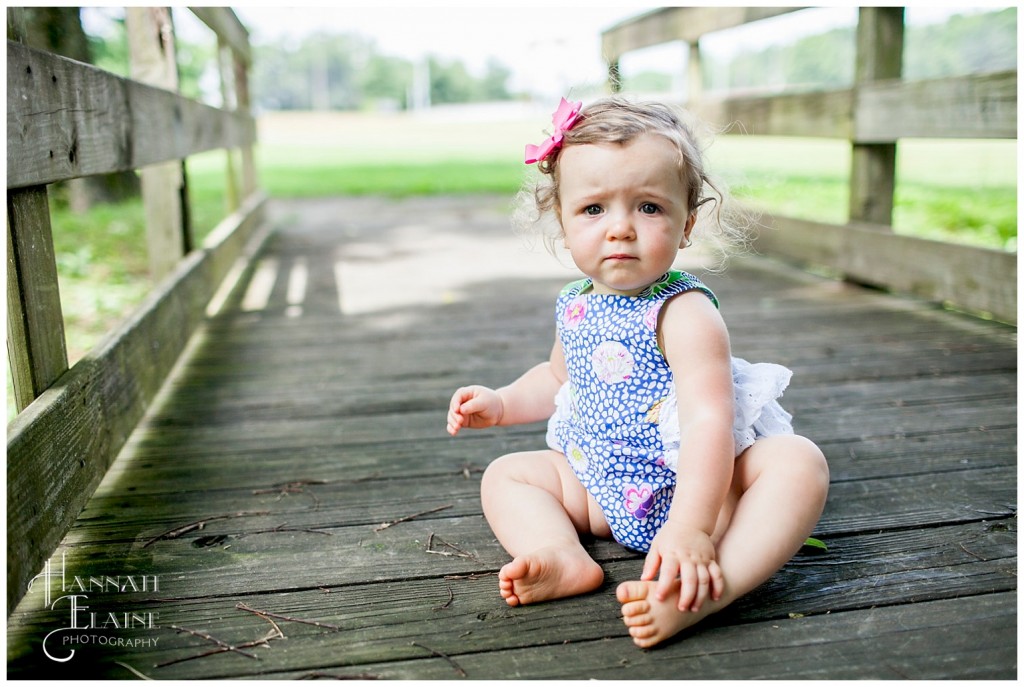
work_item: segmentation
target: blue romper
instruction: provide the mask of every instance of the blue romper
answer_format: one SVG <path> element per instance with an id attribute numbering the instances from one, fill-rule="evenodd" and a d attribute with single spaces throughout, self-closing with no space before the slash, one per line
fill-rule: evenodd
<path id="1" fill-rule="evenodd" d="M 658 312 L 671 297 L 694 289 L 703 292 L 718 306 L 716 296 L 692 274 L 672 270 L 635 297 L 587 293 L 593 284 L 588 278 L 574 282 L 563 288 L 556 305 L 557 328 L 568 371 L 568 381 L 556 396 L 556 410 L 548 424 L 547 444 L 564 455 L 577 476 L 601 507 L 617 542 L 634 550 L 647 551 L 655 534 L 666 520 L 676 482 L 679 447 L 678 407 L 672 373 L 657 343 Z M 733 431 L 737 456 L 759 437 L 792 432 L 791 417 L 776 401 L 790 380 L 791 371 L 778 365 L 762 363 L 754 365 L 735 357 L 733 363 L 736 415 Z"/>

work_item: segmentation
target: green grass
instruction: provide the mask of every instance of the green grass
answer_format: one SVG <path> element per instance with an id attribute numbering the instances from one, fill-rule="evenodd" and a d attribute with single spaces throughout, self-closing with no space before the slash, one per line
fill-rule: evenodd
<path id="1" fill-rule="evenodd" d="M 1016 251 L 1017 229 L 1017 206 L 1015 189 L 1011 187 L 981 187 L 956 189 L 923 183 L 904 182 L 897 185 L 894 203 L 893 226 L 895 232 L 931 239 L 1000 250 Z M 731 180 L 731 190 L 734 196 L 778 215 L 841 224 L 849 220 L 847 208 L 849 185 L 846 178 L 794 176 L 783 177 L 765 173 L 744 174 L 742 181 Z"/>
<path id="2" fill-rule="evenodd" d="M 425 194 L 515 193 L 530 169 L 521 163 L 523 144 L 541 140 L 547 120 L 478 122 L 397 116 L 278 113 L 260 119 L 260 142 L 256 154 L 259 184 L 274 198 L 370 194 L 396 197 Z M 894 225 L 897 232 L 1000 249 L 1016 250 L 1017 216 L 1016 141 L 908 141 L 900 144 Z M 148 277 L 143 214 L 139 199 L 116 205 L 101 206 L 81 216 L 52 201 L 52 222 L 69 353 L 72 364 L 89 350 L 142 300 L 152 286 Z M 834 223 L 847 222 L 849 145 L 839 140 L 720 136 L 708 150 L 710 168 L 728 183 L 733 195 L 775 213 Z M 189 158 L 188 173 L 194 231 L 197 243 L 226 215 L 226 155 L 221 150 Z M 9 418 L 14 415 L 8 391 Z"/>
<path id="3" fill-rule="evenodd" d="M 1017 236 L 1016 141 L 910 140 L 899 144 L 897 163 L 897 183 L 894 201 L 893 226 L 896 233 L 1015 252 Z M 707 150 L 710 163 L 728 183 L 733 195 L 779 215 L 842 224 L 849 220 L 848 211 L 850 152 L 848 143 L 836 140 L 723 136 Z"/>
<path id="4" fill-rule="evenodd" d="M 393 197 L 421 195 L 492 193 L 514 193 L 521 183 L 524 175 L 523 165 L 516 162 L 466 161 L 440 161 L 432 163 L 412 163 L 348 164 L 330 161 L 306 167 L 294 166 L 265 165 L 261 167 L 261 183 L 273 197 L 290 197 L 295 198 L 340 195 L 383 195 Z"/>

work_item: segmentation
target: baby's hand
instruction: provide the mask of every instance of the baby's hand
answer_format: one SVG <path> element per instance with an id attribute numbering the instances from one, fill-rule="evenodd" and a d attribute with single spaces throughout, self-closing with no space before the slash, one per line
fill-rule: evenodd
<path id="1" fill-rule="evenodd" d="M 453 437 L 464 427 L 473 429 L 490 427 L 499 423 L 503 414 L 503 403 L 501 397 L 495 390 L 481 386 L 476 385 L 460 388 L 453 394 L 447 417 L 447 430 Z"/>
<path id="2" fill-rule="evenodd" d="M 678 608 L 682 612 L 690 611 L 697 612 L 708 598 L 718 601 L 724 589 L 724 580 L 716 558 L 715 548 L 708 534 L 699 529 L 677 524 L 669 519 L 654 538 L 640 580 L 653 580 L 657 578 L 656 597 L 663 602 L 668 597 L 678 580 L 679 588 Z"/>

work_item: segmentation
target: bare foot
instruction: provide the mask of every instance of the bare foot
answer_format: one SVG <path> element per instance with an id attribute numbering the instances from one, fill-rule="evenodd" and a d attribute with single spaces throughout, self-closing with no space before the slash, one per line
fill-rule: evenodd
<path id="1" fill-rule="evenodd" d="M 602 584 L 604 575 L 602 568 L 581 548 L 577 551 L 567 551 L 561 548 L 549 547 L 516 558 L 499 570 L 499 592 L 510 606 L 515 606 L 582 594 L 594 590 Z"/>
<path id="2" fill-rule="evenodd" d="M 678 590 L 663 601 L 659 601 L 655 596 L 656 581 L 629 581 L 619 584 L 616 593 L 617 598 L 622 605 L 623 620 L 635 644 L 642 648 L 649 648 L 666 640 L 694 624 L 724 605 L 720 602 L 706 601 L 698 612 L 680 611 L 678 607 Z"/>

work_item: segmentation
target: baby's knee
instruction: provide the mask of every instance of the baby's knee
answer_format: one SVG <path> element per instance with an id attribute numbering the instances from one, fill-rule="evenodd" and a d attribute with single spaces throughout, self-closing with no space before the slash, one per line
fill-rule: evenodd
<path id="1" fill-rule="evenodd" d="M 511 482 L 530 484 L 537 482 L 545 482 L 546 473 L 550 472 L 550 467 L 539 452 L 523 452 L 504 455 L 492 461 L 485 470 L 482 478 L 481 489 L 485 491 L 495 488 L 501 488 Z"/>
<path id="2" fill-rule="evenodd" d="M 790 445 L 786 447 L 788 455 L 785 460 L 797 474 L 797 478 L 807 489 L 824 496 L 828 491 L 830 476 L 827 460 L 818 446 L 808 439 L 799 435 L 787 437 Z"/>
<path id="3" fill-rule="evenodd" d="M 484 471 L 481 481 L 481 489 L 486 491 L 511 478 L 518 470 L 515 458 L 516 454 L 508 454 L 491 461 Z"/>
<path id="4" fill-rule="evenodd" d="M 819 447 L 805 437 L 798 435 L 776 435 L 759 440 L 744 457 L 754 469 L 754 474 L 773 474 L 810 496 L 819 493 L 823 495 L 827 493 L 830 478 L 828 464 Z"/>

